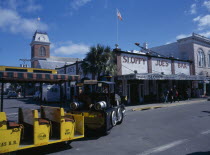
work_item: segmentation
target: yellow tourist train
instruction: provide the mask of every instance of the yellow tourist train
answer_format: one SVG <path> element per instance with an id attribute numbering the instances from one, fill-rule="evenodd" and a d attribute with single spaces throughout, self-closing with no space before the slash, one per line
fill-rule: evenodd
<path id="1" fill-rule="evenodd" d="M 18 121 L 9 121 L 5 112 L 4 113 L 3 90 L 1 93 L 1 99 L 0 110 L 1 108 L 0 117 L 0 154 L 5 153 L 12 152 L 24 149 L 41 146 L 47 145 L 55 143 L 62 142 L 68 143 L 75 139 L 82 138 L 84 137 L 84 118 L 83 114 L 75 114 L 65 113 L 63 106 L 58 107 L 42 106 L 38 109 L 28 109 L 24 107 L 19 107 L 18 114 Z M 12 82 L 22 82 L 26 83 L 35 82 L 58 83 L 60 84 L 71 81 L 77 81 L 80 77 L 76 75 L 57 74 L 43 73 L 34 73 L 35 69 L 31 72 L 27 71 L 28 72 L 11 71 L 5 70 L 9 68 L 4 67 L 5 71 L 0 71 L 0 81 L 2 89 L 5 83 Z M 16 67 L 12 69 L 20 69 Z"/>

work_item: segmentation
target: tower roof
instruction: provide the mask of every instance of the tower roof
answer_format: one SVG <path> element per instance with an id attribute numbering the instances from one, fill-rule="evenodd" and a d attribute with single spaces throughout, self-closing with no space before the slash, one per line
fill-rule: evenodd
<path id="1" fill-rule="evenodd" d="M 45 32 L 36 31 L 33 36 L 32 40 L 31 45 L 36 44 L 45 44 L 49 45 L 50 43 L 50 41 L 47 33 Z"/>

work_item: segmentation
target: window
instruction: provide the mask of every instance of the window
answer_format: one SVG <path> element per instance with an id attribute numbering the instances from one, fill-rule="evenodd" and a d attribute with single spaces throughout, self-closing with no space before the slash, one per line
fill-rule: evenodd
<path id="1" fill-rule="evenodd" d="M 41 46 L 39 50 L 39 56 L 46 56 L 46 52 L 45 47 Z"/>
<path id="2" fill-rule="evenodd" d="M 210 67 L 210 50 L 208 53 L 208 67 Z"/>
<path id="3" fill-rule="evenodd" d="M 197 55 L 198 66 L 201 67 L 205 67 L 205 55 L 202 49 L 199 49 Z"/>

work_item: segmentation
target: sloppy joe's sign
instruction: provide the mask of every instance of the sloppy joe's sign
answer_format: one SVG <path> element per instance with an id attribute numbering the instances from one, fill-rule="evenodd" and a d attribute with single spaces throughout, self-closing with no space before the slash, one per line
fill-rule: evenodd
<path id="1" fill-rule="evenodd" d="M 135 56 L 130 56 L 132 57 L 127 56 L 123 56 L 123 63 L 129 63 L 138 64 L 142 64 L 140 63 L 145 64 L 146 63 L 146 59 L 144 58 L 139 57 Z"/>
<path id="2" fill-rule="evenodd" d="M 123 54 L 121 55 L 122 75 L 134 73 L 134 70 L 138 71 L 136 72 L 139 73 L 147 73 L 148 71 L 147 66 L 147 62 L 148 58 L 146 56 L 142 56 L 130 54 Z"/>
<path id="3" fill-rule="evenodd" d="M 164 74 L 169 74 L 173 73 L 171 71 L 171 60 L 158 58 L 152 58 L 152 72 L 155 73 L 159 73 L 164 72 Z"/>
<path id="4" fill-rule="evenodd" d="M 174 63 L 175 69 L 175 74 L 178 74 L 183 73 L 187 75 L 190 75 L 190 63 L 188 62 L 175 61 Z"/>

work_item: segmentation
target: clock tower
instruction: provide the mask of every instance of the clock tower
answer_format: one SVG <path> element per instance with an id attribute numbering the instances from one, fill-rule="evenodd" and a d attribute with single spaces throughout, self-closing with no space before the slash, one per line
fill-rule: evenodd
<path id="1" fill-rule="evenodd" d="M 47 33 L 40 32 L 36 31 L 33 36 L 32 41 L 30 45 L 31 45 L 31 67 L 33 68 L 37 68 L 38 62 L 38 60 L 45 60 L 50 57 L 50 43 L 49 38 L 47 34 Z"/>

